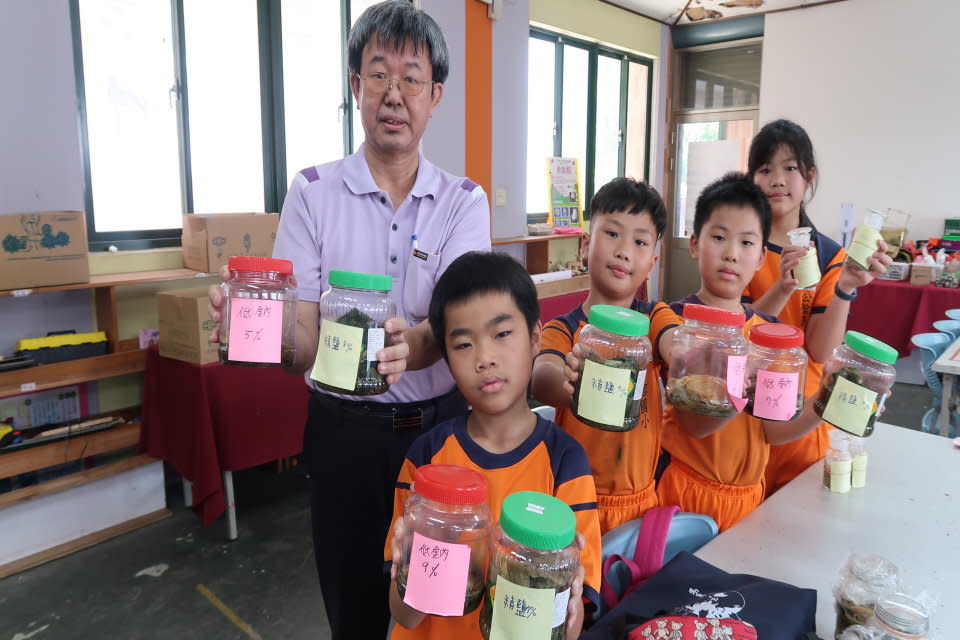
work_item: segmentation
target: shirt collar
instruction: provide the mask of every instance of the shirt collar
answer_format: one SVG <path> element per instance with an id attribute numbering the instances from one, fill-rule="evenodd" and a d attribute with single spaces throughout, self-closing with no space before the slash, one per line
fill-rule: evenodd
<path id="1" fill-rule="evenodd" d="M 356 195 L 375 193 L 382 191 L 373 178 L 364 154 L 364 144 L 357 151 L 344 159 L 343 163 L 344 171 L 344 181 L 348 188 Z M 439 189 L 440 177 L 438 169 L 426 159 L 421 150 L 419 154 L 419 162 L 417 176 L 410 193 L 414 197 L 422 198 L 428 196 L 435 198 Z"/>

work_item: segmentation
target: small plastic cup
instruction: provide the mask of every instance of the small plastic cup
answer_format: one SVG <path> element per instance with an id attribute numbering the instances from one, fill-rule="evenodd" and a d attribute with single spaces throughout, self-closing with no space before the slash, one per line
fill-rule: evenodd
<path id="1" fill-rule="evenodd" d="M 793 270 L 793 277 L 798 280 L 797 289 L 814 289 L 819 282 L 821 277 L 816 246 L 810 246 L 812 228 L 808 227 L 800 227 L 787 232 L 791 245 L 807 247 L 808 251 L 801 259 L 799 263 Z"/>

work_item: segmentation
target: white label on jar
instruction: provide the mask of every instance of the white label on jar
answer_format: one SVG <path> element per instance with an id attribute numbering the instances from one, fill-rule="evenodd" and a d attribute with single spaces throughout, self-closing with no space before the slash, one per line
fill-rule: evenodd
<path id="1" fill-rule="evenodd" d="M 637 378 L 633 396 L 633 400 L 638 400 L 642 397 L 644 390 L 647 371 L 648 370 L 644 369 L 640 371 L 639 370 Z"/>
<path id="2" fill-rule="evenodd" d="M 366 360 L 369 362 L 377 361 L 377 353 L 384 348 L 385 342 L 385 330 L 381 328 L 371 328 L 366 330 L 367 332 L 367 345 Z"/>
<path id="3" fill-rule="evenodd" d="M 552 627 L 555 628 L 565 623 L 567 615 L 568 606 L 570 595 L 570 588 L 556 594 L 554 604 Z"/>

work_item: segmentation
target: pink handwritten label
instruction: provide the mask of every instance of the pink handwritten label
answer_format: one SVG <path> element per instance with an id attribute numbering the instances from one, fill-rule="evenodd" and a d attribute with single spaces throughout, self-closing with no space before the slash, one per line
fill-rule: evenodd
<path id="1" fill-rule="evenodd" d="M 415 609 L 428 614 L 446 616 L 459 616 L 463 615 L 468 579 L 470 559 L 470 549 L 469 545 L 441 542 L 414 532 L 404 602 Z"/>
<path id="2" fill-rule="evenodd" d="M 245 298 L 230 298 L 230 327 L 228 339 L 228 359 L 234 361 L 268 363 L 279 363 L 281 359 L 281 345 L 283 301 Z"/>
<path id="3" fill-rule="evenodd" d="M 758 369 L 757 374 L 756 387 L 752 412 L 755 417 L 779 421 L 786 421 L 791 419 L 797 411 L 799 372 L 774 372 Z"/>
<path id="4" fill-rule="evenodd" d="M 746 361 L 748 357 L 731 355 L 727 357 L 727 373 L 726 378 L 728 398 L 734 405 L 738 412 L 742 411 L 748 400 L 742 397 L 744 388 Z"/>

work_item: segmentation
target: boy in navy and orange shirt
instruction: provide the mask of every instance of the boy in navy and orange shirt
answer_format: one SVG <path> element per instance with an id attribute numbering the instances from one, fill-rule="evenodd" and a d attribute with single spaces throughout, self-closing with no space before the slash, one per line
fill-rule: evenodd
<path id="1" fill-rule="evenodd" d="M 574 349 L 591 307 L 597 304 L 622 306 L 649 315 L 655 305 L 636 299 L 636 292 L 649 277 L 657 262 L 656 245 L 665 228 L 666 210 L 660 195 L 650 185 L 628 178 L 616 178 L 599 189 L 591 202 L 591 226 L 586 241 L 586 261 L 589 267 L 590 288 L 586 300 L 572 311 L 549 322 L 543 329 L 542 347 L 534 366 L 532 393 L 539 402 L 556 407 L 555 422 L 585 447 L 597 489 L 600 524 L 602 533 L 640 516 L 650 508 L 659 505 L 654 485 L 654 474 L 661 448 L 661 397 L 656 360 L 648 366 L 638 425 L 628 432 L 610 432 L 593 428 L 580 421 L 569 408 L 573 380 L 579 367 L 578 350 Z"/>
<path id="2" fill-rule="evenodd" d="M 600 572 L 600 535 L 594 482 L 584 449 L 560 428 L 531 411 L 526 401 L 533 361 L 540 344 L 539 306 L 535 286 L 524 268 L 507 255 L 473 251 L 457 258 L 437 281 L 429 309 L 430 324 L 456 382 L 472 408 L 471 414 L 442 423 L 418 438 L 408 452 L 400 472 L 395 493 L 394 525 L 386 543 L 384 559 L 395 566 L 401 554 L 396 538 L 401 527 L 403 510 L 416 469 L 428 463 L 456 464 L 483 473 L 488 480 L 488 506 L 493 517 L 498 519 L 503 498 L 518 491 L 540 491 L 566 502 L 575 513 L 578 536 L 582 546 L 580 576 L 571 589 L 567 620 L 568 637 L 578 637 L 586 608 L 589 614 L 599 602 Z M 403 603 L 396 589 L 395 568 L 391 569 L 390 608 L 396 622 L 391 638 L 462 640 L 481 638 L 478 621 L 479 609 L 462 617 L 427 616 Z"/>

